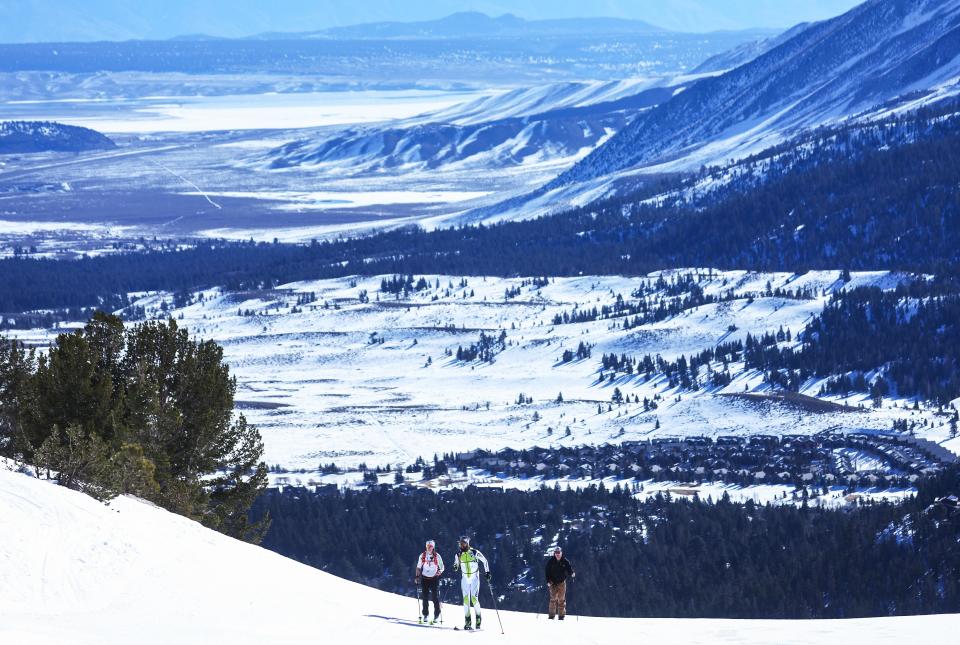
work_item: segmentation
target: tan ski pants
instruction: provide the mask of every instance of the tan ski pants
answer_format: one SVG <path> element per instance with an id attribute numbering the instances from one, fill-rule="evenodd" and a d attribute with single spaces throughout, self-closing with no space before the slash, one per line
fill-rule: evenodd
<path id="1" fill-rule="evenodd" d="M 564 617 L 566 613 L 566 602 L 565 598 L 566 586 L 565 582 L 550 584 L 548 588 L 550 593 L 549 606 L 548 613 L 550 619 L 556 616 Z"/>

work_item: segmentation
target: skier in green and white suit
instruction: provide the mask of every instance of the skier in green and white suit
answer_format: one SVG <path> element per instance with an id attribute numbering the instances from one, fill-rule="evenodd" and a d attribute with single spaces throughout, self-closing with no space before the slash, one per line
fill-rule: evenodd
<path id="1" fill-rule="evenodd" d="M 475 626 L 478 630 L 481 625 L 481 608 L 479 602 L 480 580 L 480 564 L 482 564 L 485 578 L 490 579 L 489 563 L 483 554 L 475 548 L 470 547 L 469 537 L 460 537 L 459 544 L 460 549 L 454 562 L 453 567 L 455 571 L 460 571 L 462 575 L 461 586 L 463 597 L 466 630 L 472 629 L 471 622 L 470 607 L 474 607 L 475 621 Z"/>

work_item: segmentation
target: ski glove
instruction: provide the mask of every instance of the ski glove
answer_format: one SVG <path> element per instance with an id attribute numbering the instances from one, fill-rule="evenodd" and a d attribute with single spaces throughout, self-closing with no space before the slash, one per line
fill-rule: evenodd
<path id="1" fill-rule="evenodd" d="M 491 574 L 488 570 L 484 575 L 486 580 L 489 581 L 490 581 L 491 577 Z"/>

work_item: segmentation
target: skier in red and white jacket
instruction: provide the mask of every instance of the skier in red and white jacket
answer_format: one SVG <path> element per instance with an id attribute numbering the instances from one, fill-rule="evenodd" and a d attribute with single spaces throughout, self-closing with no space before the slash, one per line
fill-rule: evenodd
<path id="1" fill-rule="evenodd" d="M 428 540 L 425 545 L 425 550 L 420 554 L 416 566 L 415 583 L 421 585 L 423 607 L 422 612 L 421 623 L 427 623 L 429 615 L 429 600 L 432 593 L 434 608 L 434 617 L 428 624 L 435 624 L 440 618 L 441 607 L 439 596 L 439 580 L 444 571 L 444 566 L 441 556 L 435 551 L 435 544 L 434 540 Z"/>

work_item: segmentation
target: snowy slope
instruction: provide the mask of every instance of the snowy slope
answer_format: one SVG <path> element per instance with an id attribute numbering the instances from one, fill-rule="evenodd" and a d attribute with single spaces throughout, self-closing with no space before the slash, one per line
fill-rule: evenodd
<path id="1" fill-rule="evenodd" d="M 808 27 L 811 23 L 800 23 L 779 34 L 741 44 L 725 52 L 718 54 L 707 59 L 693 70 L 694 73 L 705 73 L 729 70 L 747 63 L 792 38 Z"/>
<path id="2" fill-rule="evenodd" d="M 883 409 L 854 414 L 840 412 L 806 415 L 798 425 L 797 409 L 785 405 L 759 406 L 718 394 L 768 391 L 760 373 L 737 373 L 728 388 L 690 392 L 672 388 L 663 380 L 620 375 L 614 383 L 597 379 L 602 354 L 660 355 L 670 360 L 752 334 L 789 329 L 796 335 L 811 316 L 820 312 L 832 291 L 843 286 L 838 271 L 816 271 L 801 275 L 725 271 L 700 284 L 706 294 L 717 295 L 731 289 L 742 295 L 738 300 L 699 307 L 672 318 L 626 330 L 609 320 L 553 325 L 554 315 L 613 304 L 616 293 L 628 299 L 643 279 L 612 276 L 557 277 L 538 289 L 518 279 L 470 277 L 465 288 L 459 276 L 426 276 L 430 288 L 399 298 L 379 292 L 382 276 L 345 278 L 293 283 L 271 291 L 236 293 L 209 290 L 204 300 L 176 310 L 169 294 L 150 294 L 137 300 L 153 316 L 174 316 L 194 334 L 220 342 L 233 375 L 238 378 L 237 407 L 263 432 L 266 463 L 305 471 L 301 481 L 321 480 L 318 467 L 332 462 L 344 468 L 412 464 L 417 457 L 432 458 L 435 453 L 540 446 L 563 447 L 647 439 L 658 436 L 813 433 L 826 430 L 888 430 L 893 420 L 906 416 L 930 421 L 917 432 L 960 453 L 960 439 L 950 440 L 946 419 L 929 410 L 908 412 L 888 401 Z M 454 361 L 456 350 L 476 342 L 481 331 L 494 336 L 505 330 L 507 346 L 491 363 Z M 665 404 L 652 413 L 636 402 L 598 413 L 598 404 L 609 402 L 615 386 L 631 397 L 663 397 Z M 848 287 L 873 285 L 892 289 L 903 277 L 885 272 L 854 273 Z M 815 299 L 793 300 L 759 295 L 769 280 L 772 288 L 811 288 L 819 294 Z M 591 359 L 561 363 L 563 349 L 575 350 L 581 341 L 593 345 Z M 19 336 L 42 347 L 52 340 L 51 331 L 16 332 Z M 866 393 L 832 401 L 871 405 Z M 815 397 L 822 382 L 812 378 L 802 391 Z M 297 307 L 297 299 L 313 292 L 317 302 Z M 534 401 L 518 406 L 520 392 Z M 360 291 L 366 291 L 370 302 L 361 302 Z M 667 279 L 686 271 L 664 272 Z M 507 289 L 520 291 L 505 299 Z"/>
<path id="3" fill-rule="evenodd" d="M 260 548 L 232 540 L 185 519 L 131 498 L 118 498 L 108 507 L 85 496 L 0 466 L 0 516 L 5 520 L 0 538 L 0 643 L 50 642 L 65 645 L 148 645 L 302 643 L 378 642 L 398 644 L 451 642 L 451 630 L 424 628 L 403 621 L 417 615 L 413 599 L 388 594 L 320 572 Z M 960 616 L 953 615 L 841 621 L 762 621 L 570 618 L 564 623 L 550 623 L 531 614 L 501 612 L 505 635 L 500 634 L 493 611 L 485 610 L 485 630 L 469 637 L 486 642 L 527 644 L 541 637 L 557 644 L 616 642 L 782 644 L 848 643 L 895 644 L 938 638 L 960 627 Z M 461 617 L 457 606 L 444 609 L 449 626 Z M 575 595 L 571 593 L 571 611 L 575 611 Z"/>
<path id="4" fill-rule="evenodd" d="M 960 0 L 868 0 L 845 14 L 807 27 L 770 51 L 722 75 L 702 81 L 640 117 L 563 176 L 554 185 L 583 181 L 636 166 L 648 166 L 679 158 L 681 165 L 689 168 L 758 150 L 797 130 L 849 116 L 904 94 L 947 84 L 955 89 L 960 72 Z"/>
<path id="5" fill-rule="evenodd" d="M 374 173 L 401 168 L 405 170 L 467 165 L 487 170 L 568 158 L 569 163 L 584 155 L 626 125 L 634 115 L 670 98 L 674 88 L 665 86 L 666 79 L 615 82 L 558 83 L 497 93 L 425 115 L 381 125 L 358 127 L 309 136 L 256 156 L 252 165 L 269 169 L 311 167 L 355 173 Z"/>
<path id="6" fill-rule="evenodd" d="M 529 87 L 515 88 L 481 97 L 424 115 L 422 121 L 468 125 L 474 125 L 485 122 L 533 115 L 559 109 L 580 107 L 621 100 L 653 88 L 681 84 L 688 80 L 687 76 L 674 79 L 655 77 L 606 81 L 559 82 Z"/>

